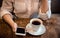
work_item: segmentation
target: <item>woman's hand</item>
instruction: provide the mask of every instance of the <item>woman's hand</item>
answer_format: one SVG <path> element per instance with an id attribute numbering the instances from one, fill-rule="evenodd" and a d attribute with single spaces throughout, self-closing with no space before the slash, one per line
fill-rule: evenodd
<path id="1" fill-rule="evenodd" d="M 17 28 L 17 24 L 15 22 L 12 26 L 13 33 L 14 32 L 16 32 Z"/>

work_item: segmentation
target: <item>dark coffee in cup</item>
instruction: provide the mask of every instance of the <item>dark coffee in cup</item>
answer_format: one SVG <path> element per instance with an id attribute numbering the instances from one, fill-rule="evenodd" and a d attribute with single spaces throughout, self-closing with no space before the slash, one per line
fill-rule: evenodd
<path id="1" fill-rule="evenodd" d="M 33 21 L 32 24 L 35 25 L 39 25 L 42 24 L 38 21 Z"/>
<path id="2" fill-rule="evenodd" d="M 34 31 L 37 31 L 43 23 L 41 19 L 35 18 L 34 18 L 30 20 L 30 24 Z"/>

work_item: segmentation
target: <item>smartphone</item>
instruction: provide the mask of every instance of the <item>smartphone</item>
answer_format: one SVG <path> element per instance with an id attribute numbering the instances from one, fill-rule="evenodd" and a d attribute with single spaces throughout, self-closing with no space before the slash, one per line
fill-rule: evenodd
<path id="1" fill-rule="evenodd" d="M 22 27 L 18 27 L 15 34 L 18 35 L 20 35 L 25 36 L 26 34 L 26 30 Z"/>

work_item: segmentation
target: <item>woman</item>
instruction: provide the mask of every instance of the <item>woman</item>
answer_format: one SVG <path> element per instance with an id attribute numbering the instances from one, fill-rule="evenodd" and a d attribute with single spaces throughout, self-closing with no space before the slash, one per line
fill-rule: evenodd
<path id="1" fill-rule="evenodd" d="M 34 13 L 38 13 L 38 17 L 44 20 L 46 20 L 50 18 L 51 14 L 52 13 L 47 12 L 49 9 L 48 4 L 48 0 L 3 0 L 3 3 L 1 9 L 1 16 L 9 25 L 10 23 L 10 25 L 15 33 L 16 31 L 17 25 L 12 19 L 13 17 L 11 13 L 13 11 L 17 17 L 22 18 L 30 18 Z"/>

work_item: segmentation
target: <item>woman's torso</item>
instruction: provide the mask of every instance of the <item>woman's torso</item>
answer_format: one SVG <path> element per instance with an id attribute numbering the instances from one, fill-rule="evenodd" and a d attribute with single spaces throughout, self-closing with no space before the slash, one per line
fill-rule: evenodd
<path id="1" fill-rule="evenodd" d="M 19 17 L 26 18 L 24 17 L 29 18 L 33 13 L 38 11 L 39 4 L 39 0 L 14 0 L 14 4 L 13 2 L 14 8 L 14 13 Z"/>

